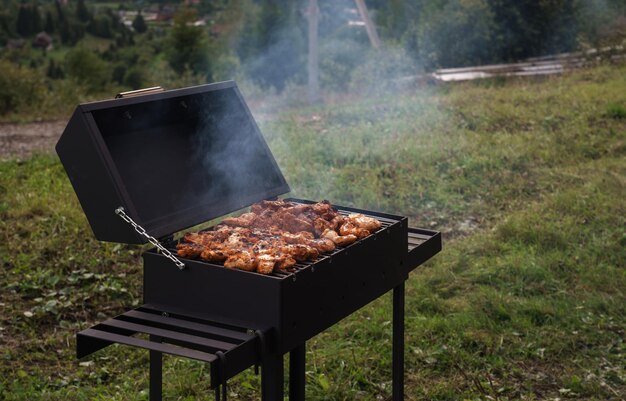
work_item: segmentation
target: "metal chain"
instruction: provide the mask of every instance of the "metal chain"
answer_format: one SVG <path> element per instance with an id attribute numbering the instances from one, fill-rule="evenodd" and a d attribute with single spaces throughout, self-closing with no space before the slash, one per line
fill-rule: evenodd
<path id="1" fill-rule="evenodd" d="M 121 206 L 115 209 L 115 213 L 127 223 L 131 225 L 135 230 L 139 234 L 144 237 L 162 253 L 166 257 L 176 264 L 179 269 L 184 269 L 185 267 L 184 263 L 175 256 L 167 249 L 155 238 L 147 233 L 147 231 L 133 220 L 132 218 L 125 213 L 124 208 Z"/>

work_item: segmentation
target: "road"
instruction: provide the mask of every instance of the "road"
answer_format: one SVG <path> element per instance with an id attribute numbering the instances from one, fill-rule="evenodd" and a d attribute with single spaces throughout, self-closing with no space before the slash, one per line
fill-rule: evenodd
<path id="1" fill-rule="evenodd" d="M 0 124 L 0 160 L 13 159 L 25 159 L 37 152 L 52 152 L 57 141 L 66 126 L 66 121 L 52 121 L 48 122 L 40 122 L 24 124 L 20 124 L 4 123 Z"/>

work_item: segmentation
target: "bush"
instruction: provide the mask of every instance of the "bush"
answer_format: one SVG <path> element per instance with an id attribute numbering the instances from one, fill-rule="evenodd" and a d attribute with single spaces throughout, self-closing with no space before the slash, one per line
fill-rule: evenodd
<path id="1" fill-rule="evenodd" d="M 133 89 L 140 89 L 143 85 L 146 80 L 145 74 L 141 68 L 135 66 L 126 71 L 123 80 L 123 84 Z"/>
<path id="2" fill-rule="evenodd" d="M 37 72 L 27 68 L 24 68 L 5 60 L 0 60 L 0 90 L 0 114 L 4 115 L 11 112 L 15 112 L 31 108 L 40 103 L 43 98 L 45 90 L 45 83 L 43 78 Z"/>
<path id="3" fill-rule="evenodd" d="M 418 67 L 415 63 L 408 55 L 404 49 L 400 48 L 389 47 L 385 49 L 373 50 L 370 52 L 366 61 L 354 70 L 352 74 L 349 87 L 350 91 L 366 94 L 376 94 L 397 89 L 402 85 L 401 79 L 405 77 L 415 75 L 418 71 Z"/>
<path id="4" fill-rule="evenodd" d="M 66 60 L 66 70 L 69 76 L 77 80 L 88 87 L 90 91 L 97 91 L 103 89 L 105 85 L 109 81 L 110 77 L 106 62 L 100 59 L 94 52 L 83 47 L 79 47 L 67 53 Z"/>
<path id="5" fill-rule="evenodd" d="M 320 50 L 320 60 L 319 65 L 320 83 L 323 88 L 331 90 L 344 90 L 348 88 L 353 71 L 360 65 L 364 63 L 368 53 L 369 44 L 365 45 L 352 40 L 332 40 L 322 44 Z"/>
<path id="6" fill-rule="evenodd" d="M 489 62 L 493 60 L 493 47 L 494 39 L 492 35 L 495 29 L 493 15 L 488 4 L 483 0 L 452 0 L 444 7 L 442 11 L 435 14 L 432 19 L 426 21 L 418 36 L 419 55 L 427 67 L 458 67 Z"/>

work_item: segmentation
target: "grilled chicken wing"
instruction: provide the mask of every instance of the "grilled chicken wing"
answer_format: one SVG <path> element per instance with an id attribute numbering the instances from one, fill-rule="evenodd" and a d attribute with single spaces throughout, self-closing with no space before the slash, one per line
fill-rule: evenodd
<path id="1" fill-rule="evenodd" d="M 381 228 L 382 224 L 380 221 L 374 218 L 366 216 L 362 214 L 358 213 L 354 213 L 347 216 L 345 219 L 360 228 L 366 230 L 370 232 L 374 232 Z"/>
<path id="2" fill-rule="evenodd" d="M 351 234 L 347 235 L 340 235 L 335 231 L 330 229 L 325 231 L 322 235 L 323 238 L 330 239 L 335 244 L 339 246 L 346 246 L 356 241 L 357 237 Z"/>

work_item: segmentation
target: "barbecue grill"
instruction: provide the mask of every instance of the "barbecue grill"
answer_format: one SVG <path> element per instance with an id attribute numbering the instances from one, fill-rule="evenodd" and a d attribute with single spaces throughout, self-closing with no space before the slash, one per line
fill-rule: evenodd
<path id="1" fill-rule="evenodd" d="M 123 95 L 114 100 L 83 104 L 77 107 L 57 145 L 56 149 L 94 233 L 99 240 L 123 243 L 152 243 L 155 247 L 143 253 L 144 277 L 143 305 L 77 333 L 77 356 L 81 358 L 114 343 L 150 350 L 150 400 L 161 400 L 162 385 L 162 354 L 169 354 L 210 363 L 210 385 L 216 392 L 216 398 L 226 399 L 226 381 L 251 366 L 261 367 L 261 399 L 265 401 L 283 400 L 284 354 L 290 353 L 289 400 L 304 400 L 305 342 L 386 292 L 393 290 L 393 400 L 403 400 L 404 330 L 404 283 L 411 271 L 441 250 L 441 237 L 439 232 L 409 227 L 407 217 L 338 206 L 339 213 L 362 213 L 382 221 L 382 227 L 367 237 L 308 262 L 300 262 L 290 271 L 276 271 L 270 275 L 225 268 L 217 263 L 175 257 L 176 233 L 236 211 L 261 200 L 274 199 L 289 192 L 289 188 L 235 83 L 231 81 L 170 91 L 153 88 Z M 290 199 L 294 203 L 313 203 L 307 200 Z"/>

